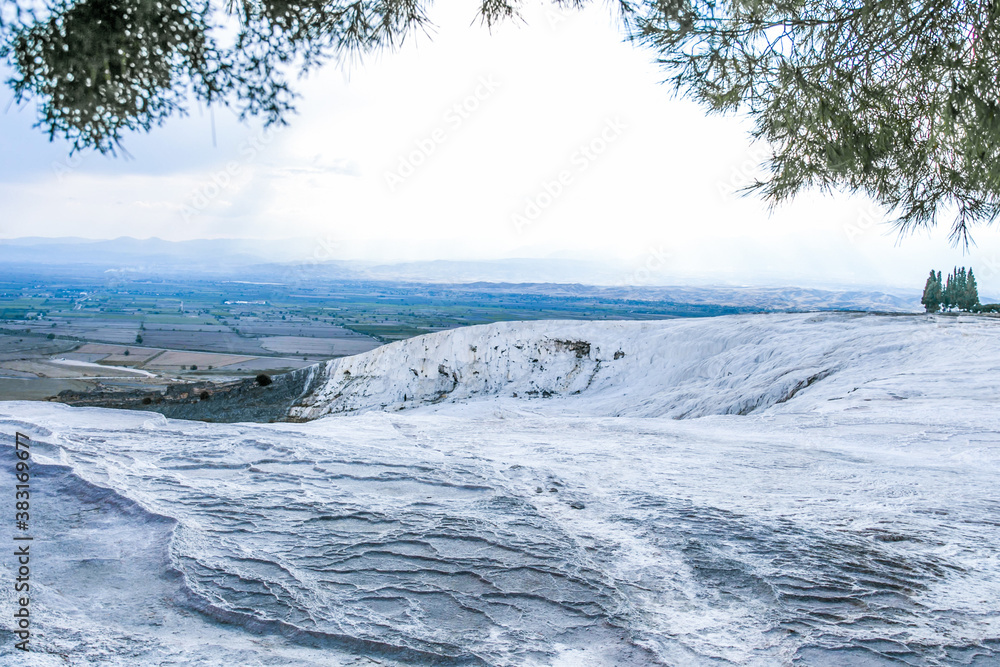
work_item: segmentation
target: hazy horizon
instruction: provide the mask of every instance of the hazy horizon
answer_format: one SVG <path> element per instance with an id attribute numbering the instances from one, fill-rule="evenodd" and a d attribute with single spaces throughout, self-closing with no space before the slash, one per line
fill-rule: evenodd
<path id="1" fill-rule="evenodd" d="M 0 217 L 0 239 L 30 233 L 42 237 L 157 237 L 175 241 L 204 238 L 311 239 L 319 247 L 336 247 L 336 259 L 384 263 L 443 260 L 476 262 L 515 258 L 554 258 L 626 265 L 628 274 L 654 262 L 671 283 L 716 280 L 740 284 L 922 286 L 929 270 L 973 265 L 984 293 L 1000 293 L 1000 228 L 975 229 L 976 245 L 965 254 L 948 243 L 946 218 L 941 229 L 897 239 L 883 212 L 864 197 L 809 192 L 771 212 L 760 198 L 740 196 L 737 191 L 752 181 L 767 151 L 751 144 L 746 120 L 711 116 L 688 100 L 674 99 L 650 53 L 625 43 L 606 9 L 562 10 L 537 4 L 525 5 L 526 25 L 508 23 L 491 31 L 473 24 L 474 7 L 434 8 L 435 34 L 345 68 L 332 62 L 298 82 L 298 111 L 287 128 L 264 130 L 258 122 L 239 123 L 229 110 L 191 108 L 189 117 L 171 120 L 148 135 L 129 135 L 123 143 L 131 158 L 110 159 L 89 152 L 70 156 L 65 141 L 51 141 L 35 127 L 34 105 L 15 106 L 0 117 Z"/>
<path id="2" fill-rule="evenodd" d="M 170 247 L 177 259 L 184 258 L 193 264 L 180 266 L 194 273 L 200 256 L 191 248 L 194 244 L 212 243 L 211 251 L 219 252 L 219 244 L 232 244 L 229 255 L 213 255 L 233 272 L 257 265 L 344 265 L 366 270 L 385 269 L 389 274 L 378 279 L 426 282 L 492 282 L 576 284 L 604 287 L 670 288 L 785 289 L 854 290 L 917 293 L 923 287 L 901 282 L 894 284 L 802 279 L 797 281 L 784 280 L 779 276 L 756 275 L 756 279 L 742 280 L 732 275 L 677 274 L 670 271 L 669 256 L 652 250 L 646 255 L 624 260 L 567 257 L 555 252 L 545 257 L 515 256 L 480 259 L 462 256 L 421 260 L 385 260 L 343 259 L 332 255 L 333 249 L 321 240 L 305 238 L 263 239 L 223 237 L 170 241 L 154 236 L 142 238 L 127 235 L 111 238 L 21 236 L 0 239 L 0 248 L 36 248 L 44 253 L 54 246 L 71 253 L 74 245 L 106 244 L 117 242 L 128 244 L 155 243 L 157 250 L 149 248 L 135 259 L 138 268 L 149 268 L 143 262 Z M 131 249 L 111 247 L 110 255 L 85 255 L 71 261 L 64 255 L 40 258 L 6 257 L 0 261 L 19 266 L 49 262 L 55 265 L 85 265 L 127 268 L 128 255 L 119 254 Z M 236 263 L 225 265 L 227 257 Z M 185 247 L 190 248 L 186 256 L 182 252 Z"/>

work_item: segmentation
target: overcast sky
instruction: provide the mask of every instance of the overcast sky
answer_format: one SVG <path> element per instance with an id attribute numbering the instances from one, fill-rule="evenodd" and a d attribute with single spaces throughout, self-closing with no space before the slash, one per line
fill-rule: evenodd
<path id="1" fill-rule="evenodd" d="M 983 292 L 1000 293 L 1000 234 L 996 228 L 977 231 L 978 246 L 965 256 L 948 244 L 946 229 L 897 240 L 880 210 L 861 197 L 807 195 L 770 213 L 760 199 L 739 197 L 734 190 L 750 181 L 765 151 L 750 144 L 746 120 L 705 116 L 693 103 L 673 98 L 649 52 L 625 44 L 607 10 L 599 4 L 581 13 L 533 4 L 526 10 L 527 25 L 508 24 L 490 33 L 476 23 L 474 2 L 434 12 L 436 34 L 346 69 L 333 63 L 300 83 L 299 113 L 288 128 L 274 133 L 236 122 L 229 111 L 192 108 L 190 117 L 125 142 L 134 160 L 108 159 L 92 153 L 69 159 L 65 143 L 51 142 L 34 128 L 35 107 L 11 107 L 0 121 L 0 236 L 160 237 L 165 239 L 310 237 L 337 248 L 338 257 L 381 261 L 521 257 L 607 259 L 656 270 L 647 281 L 921 287 L 929 269 L 972 264 Z"/>

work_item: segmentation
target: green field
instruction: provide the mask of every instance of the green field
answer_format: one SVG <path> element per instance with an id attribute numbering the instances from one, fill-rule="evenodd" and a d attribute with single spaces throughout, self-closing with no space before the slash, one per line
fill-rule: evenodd
<path id="1" fill-rule="evenodd" d="M 450 328 L 512 320 L 563 319 L 652 319 L 669 317 L 715 315 L 748 310 L 739 308 L 567 295 L 520 293 L 508 286 L 497 290 L 488 285 L 428 285 L 350 281 L 284 285 L 202 280 L 150 279 L 110 284 L 88 279 L 21 279 L 7 277 L 0 284 L 0 328 L 23 331 L 27 328 L 50 328 L 57 336 L 100 341 L 101 331 L 131 326 L 145 330 L 172 328 L 189 332 L 199 326 L 222 328 L 235 337 L 250 338 L 272 335 L 328 336 L 346 330 L 387 342 Z M 178 343 L 184 349 L 199 349 L 196 342 L 186 339 Z M 289 326 L 299 327 L 295 335 L 287 331 Z M 127 342 L 119 336 L 108 342 Z M 210 344 L 206 351 L 219 351 Z"/>
<path id="2" fill-rule="evenodd" d="M 314 281 L 286 284 L 150 277 L 109 283 L 100 274 L 27 275 L 9 271 L 0 280 L 0 399 L 51 398 L 63 389 L 131 390 L 164 386 L 170 382 L 227 381 L 263 372 L 277 373 L 331 358 L 360 353 L 389 342 L 458 327 L 514 320 L 565 319 L 656 319 L 744 312 L 749 309 L 616 298 L 591 290 L 585 294 L 571 285 L 560 294 L 560 286 L 429 284 L 344 281 Z"/>

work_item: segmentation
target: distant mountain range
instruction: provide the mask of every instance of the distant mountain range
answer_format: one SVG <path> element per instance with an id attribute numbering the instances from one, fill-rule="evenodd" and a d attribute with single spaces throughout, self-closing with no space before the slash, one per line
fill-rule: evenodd
<path id="1" fill-rule="evenodd" d="M 199 270 L 208 274 L 250 268 L 262 273 L 288 273 L 289 264 L 314 278 L 339 279 L 343 278 L 422 282 L 578 282 L 590 284 L 615 284 L 628 278 L 628 267 L 607 263 L 560 259 L 508 259 L 488 261 L 456 261 L 442 260 L 385 264 L 334 259 L 335 250 L 314 239 L 261 240 L 247 239 L 209 239 L 172 242 L 156 238 L 140 239 L 125 237 L 108 240 L 93 240 L 74 237 L 54 238 L 28 237 L 0 240 L 0 263 L 12 265 L 87 266 L 104 269 L 166 272 Z"/>
<path id="2" fill-rule="evenodd" d="M 43 275 L 70 267 L 74 272 L 97 273 L 121 270 L 135 275 L 200 276 L 222 276 L 282 283 L 290 280 L 329 281 L 374 281 L 443 284 L 458 290 L 586 296 L 699 304 L 716 304 L 767 309 L 847 309 L 901 311 L 921 310 L 919 290 L 886 290 L 849 287 L 834 289 L 718 285 L 688 286 L 631 285 L 635 269 L 624 263 L 555 259 L 521 258 L 481 261 L 436 260 L 387 264 L 329 259 L 334 251 L 313 239 L 262 240 L 242 239 L 211 239 L 180 241 L 123 237 L 106 241 L 72 237 L 54 238 L 27 237 L 0 240 L 0 266 Z"/>
<path id="3" fill-rule="evenodd" d="M 307 256 L 312 242 L 300 239 L 268 241 L 244 239 L 206 239 L 182 241 L 166 241 L 158 238 L 138 239 L 128 237 L 106 240 L 96 240 L 73 237 L 54 238 L 27 237 L 0 240 L 0 263 L 12 264 L 88 265 L 109 268 L 201 268 L 208 271 L 272 262 L 289 262 Z"/>

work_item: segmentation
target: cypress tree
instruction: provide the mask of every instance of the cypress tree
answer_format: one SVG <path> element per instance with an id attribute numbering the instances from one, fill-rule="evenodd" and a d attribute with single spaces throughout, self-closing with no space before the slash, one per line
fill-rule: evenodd
<path id="1" fill-rule="evenodd" d="M 940 279 L 932 269 L 926 282 L 921 302 L 924 305 L 926 312 L 931 313 L 937 312 L 940 308 L 941 304 L 941 294 Z"/>
<path id="2" fill-rule="evenodd" d="M 977 311 L 980 305 L 976 280 L 971 267 L 970 266 L 968 273 L 966 285 L 966 291 L 968 307 L 969 311 Z"/>
<path id="3" fill-rule="evenodd" d="M 948 274 L 943 291 L 942 306 L 943 310 L 950 310 L 954 305 L 954 297 L 953 274 Z"/>
<path id="4" fill-rule="evenodd" d="M 932 295 L 937 306 L 936 310 L 940 310 L 943 299 L 943 289 L 941 272 L 937 271 L 933 294 Z"/>
<path id="5" fill-rule="evenodd" d="M 954 299 L 956 307 L 961 311 L 968 311 L 970 308 L 970 303 L 968 302 L 967 287 L 967 276 L 965 267 L 955 269 L 955 278 Z"/>
<path id="6" fill-rule="evenodd" d="M 962 270 L 955 266 L 954 273 L 953 292 L 952 297 L 954 307 L 959 311 L 964 310 L 964 286 L 962 272 Z"/>
<path id="7" fill-rule="evenodd" d="M 952 294 L 951 296 L 953 309 L 957 310 L 961 310 L 963 301 L 962 288 L 960 278 L 960 274 L 958 268 L 956 267 L 953 272 L 952 285 Z"/>

